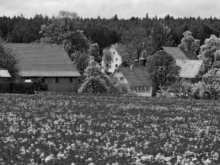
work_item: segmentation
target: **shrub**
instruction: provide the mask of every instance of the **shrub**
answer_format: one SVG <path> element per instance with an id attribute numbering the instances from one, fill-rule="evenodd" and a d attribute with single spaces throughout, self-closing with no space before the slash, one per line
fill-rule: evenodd
<path id="1" fill-rule="evenodd" d="M 80 87 L 78 91 L 80 93 L 106 93 L 109 91 L 109 87 L 108 89 L 106 82 L 102 79 L 99 78 L 101 77 L 89 77 L 91 78 L 87 78 Z"/>
<path id="2" fill-rule="evenodd" d="M 182 97 L 180 98 L 184 97 L 188 97 L 190 94 L 192 88 L 192 84 L 188 81 L 182 80 L 181 81 L 177 81 L 169 87 L 168 91 L 175 94 L 177 97 Z"/>
<path id="3" fill-rule="evenodd" d="M 34 82 L 33 84 L 35 92 L 36 91 L 48 91 L 48 86 L 47 85 L 40 82 Z"/>
<path id="4" fill-rule="evenodd" d="M 0 93 L 9 93 L 10 91 L 10 84 L 8 83 L 1 83 L 0 86 Z"/>
<path id="5" fill-rule="evenodd" d="M 191 93 L 193 98 L 200 99 L 217 99 L 220 92 L 219 88 L 213 84 L 211 83 L 206 83 L 203 81 L 201 81 L 195 84 L 193 84 Z"/>
<path id="6" fill-rule="evenodd" d="M 34 87 L 33 83 L 26 83 L 21 82 L 17 83 L 11 83 L 10 86 L 10 92 L 12 93 L 27 94 L 32 94 L 36 93 L 34 91 Z"/>

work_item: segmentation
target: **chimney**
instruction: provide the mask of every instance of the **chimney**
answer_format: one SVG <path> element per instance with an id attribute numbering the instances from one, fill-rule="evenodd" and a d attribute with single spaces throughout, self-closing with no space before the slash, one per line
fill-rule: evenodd
<path id="1" fill-rule="evenodd" d="M 143 66 L 147 65 L 146 64 L 146 59 L 142 57 L 142 58 L 139 59 L 139 64 Z"/>
<path id="2" fill-rule="evenodd" d="M 133 64 L 130 65 L 130 70 L 133 71 Z"/>

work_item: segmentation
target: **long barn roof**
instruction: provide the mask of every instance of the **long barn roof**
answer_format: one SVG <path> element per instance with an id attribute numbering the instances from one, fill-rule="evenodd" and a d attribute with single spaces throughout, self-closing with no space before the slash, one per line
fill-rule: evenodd
<path id="1" fill-rule="evenodd" d="M 50 44 L 20 44 L 8 43 L 10 44 L 6 44 L 6 46 L 12 49 L 16 55 L 18 59 L 20 72 L 19 71 L 20 76 L 25 77 L 76 77 L 80 76 L 80 75 L 74 64 L 70 59 L 64 50 L 63 46 Z"/>

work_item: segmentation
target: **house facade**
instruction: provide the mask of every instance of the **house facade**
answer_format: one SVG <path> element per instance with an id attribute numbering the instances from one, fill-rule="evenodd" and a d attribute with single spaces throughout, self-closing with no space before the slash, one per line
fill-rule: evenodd
<path id="1" fill-rule="evenodd" d="M 109 48 L 108 48 L 111 54 L 112 60 L 110 64 L 108 65 L 110 66 L 106 66 L 104 61 L 102 60 L 101 64 L 103 69 L 104 70 L 110 73 L 114 73 L 116 69 L 117 70 L 120 67 L 123 61 L 122 57 L 126 55 L 127 51 L 126 53 L 126 49 L 124 45 L 120 44 L 115 44 L 113 45 Z"/>
<path id="2" fill-rule="evenodd" d="M 8 70 L 1 68 L 0 69 L 0 84 L 7 83 L 9 83 L 11 76 L 9 72 L 8 71 Z"/>
<path id="3" fill-rule="evenodd" d="M 44 44 L 7 44 L 8 47 L 12 49 L 15 53 L 18 59 L 19 63 L 19 74 L 21 78 L 21 81 L 39 82 L 47 86 L 49 91 L 67 91 L 72 92 L 77 90 L 79 81 L 80 75 L 75 65 L 68 56 L 65 51 L 63 47 L 58 45 Z"/>

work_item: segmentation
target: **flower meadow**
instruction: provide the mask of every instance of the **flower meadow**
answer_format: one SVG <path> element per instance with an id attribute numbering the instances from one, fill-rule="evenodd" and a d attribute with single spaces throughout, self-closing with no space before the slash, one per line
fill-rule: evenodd
<path id="1" fill-rule="evenodd" d="M 0 94 L 0 165 L 89 165 L 220 165 L 220 103 L 216 101 L 192 100 L 136 97 L 132 96 L 97 96 L 45 93 L 41 93 L 34 95 L 4 94 Z"/>

